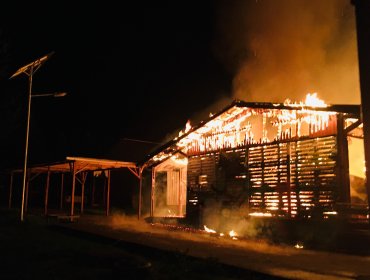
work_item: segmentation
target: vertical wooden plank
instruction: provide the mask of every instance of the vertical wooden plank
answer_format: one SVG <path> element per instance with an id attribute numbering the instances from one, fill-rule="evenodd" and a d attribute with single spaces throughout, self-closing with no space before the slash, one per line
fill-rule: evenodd
<path id="1" fill-rule="evenodd" d="M 350 191 L 349 170 L 348 147 L 348 143 L 347 136 L 344 129 L 344 118 L 342 112 L 337 115 L 337 151 L 338 155 L 337 166 L 338 166 L 337 173 L 337 177 L 338 195 L 339 193 L 338 201 L 344 203 L 350 203 Z"/>
<path id="2" fill-rule="evenodd" d="M 139 189 L 138 206 L 138 219 L 142 218 L 141 217 L 142 198 L 142 168 L 139 168 Z"/>
<path id="3" fill-rule="evenodd" d="M 152 170 L 152 174 L 151 191 L 151 201 L 150 216 L 153 217 L 154 213 L 154 196 L 155 180 L 155 172 L 153 167 Z"/>
<path id="4" fill-rule="evenodd" d="M 182 180 L 182 168 L 180 168 L 178 174 L 178 191 L 179 189 L 178 194 L 179 194 L 178 197 L 178 215 L 181 216 L 182 216 L 182 182 L 181 184 Z"/>
<path id="5" fill-rule="evenodd" d="M 288 216 L 290 219 L 292 210 L 291 207 L 291 167 L 290 163 L 291 153 L 291 144 L 289 141 L 287 144 L 287 186 L 288 210 Z"/>
<path id="6" fill-rule="evenodd" d="M 44 206 L 44 215 L 46 216 L 48 213 L 48 196 L 49 192 L 50 178 L 50 166 L 48 167 L 47 178 L 45 188 Z"/>
<path id="7" fill-rule="evenodd" d="M 61 181 L 60 196 L 60 209 L 63 209 L 64 192 L 64 173 L 62 173 L 61 176 Z"/>
<path id="8" fill-rule="evenodd" d="M 111 174 L 110 170 L 107 170 L 108 174 L 107 182 L 107 186 L 106 203 L 106 216 L 109 216 L 110 206 L 110 178 Z"/>
<path id="9" fill-rule="evenodd" d="M 76 176 L 76 169 L 75 162 L 72 162 L 72 185 L 71 198 L 71 202 L 70 215 L 73 216 L 74 214 L 74 208 L 75 192 Z"/>
<path id="10" fill-rule="evenodd" d="M 249 148 L 246 144 L 245 149 L 245 153 L 244 166 L 246 170 L 246 179 L 245 177 L 246 190 L 247 194 L 246 195 L 247 213 L 248 215 L 250 212 L 250 197 L 251 195 L 250 190 L 251 186 L 250 181 L 249 162 Z"/>
<path id="11" fill-rule="evenodd" d="M 370 19 L 369 15 L 370 9 L 370 2 L 367 0 L 352 0 L 351 2 L 355 7 L 356 21 L 357 47 L 359 66 L 360 85 L 361 101 L 361 114 L 363 122 L 364 144 L 365 166 L 366 177 L 365 184 L 367 192 L 368 206 L 370 206 L 370 109 L 368 105 L 370 102 L 370 84 L 369 80 L 370 68 L 370 55 L 369 51 L 370 47 L 370 31 L 369 33 Z M 369 216 L 369 222 L 370 224 L 370 214 Z"/>
<path id="12" fill-rule="evenodd" d="M 12 171 L 10 174 L 10 178 L 9 193 L 8 208 L 10 209 L 12 205 L 12 198 L 13 184 L 13 180 L 14 174 Z"/>
<path id="13" fill-rule="evenodd" d="M 88 172 L 85 172 L 80 175 L 82 175 L 82 179 L 81 194 L 81 209 L 80 207 L 81 211 L 81 215 L 84 211 L 84 198 L 85 188 L 85 184 L 87 173 Z"/>
<path id="14" fill-rule="evenodd" d="M 105 209 L 107 206 L 106 202 L 107 200 L 107 182 L 104 171 L 103 172 L 104 181 L 103 184 L 103 202 Z"/>
<path id="15" fill-rule="evenodd" d="M 92 175 L 92 183 L 91 198 L 91 207 L 93 207 L 95 203 L 95 180 L 96 182 L 94 172 Z"/>

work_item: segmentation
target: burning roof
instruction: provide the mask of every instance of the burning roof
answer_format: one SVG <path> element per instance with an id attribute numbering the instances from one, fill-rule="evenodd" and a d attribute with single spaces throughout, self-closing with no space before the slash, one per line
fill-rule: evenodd
<path id="1" fill-rule="evenodd" d="M 287 99 L 285 103 L 247 102 L 240 100 L 235 100 L 216 114 L 210 114 L 209 118 L 192 127 L 188 121 L 184 130 L 180 131 L 178 136 L 160 147 L 146 158 L 144 165 L 149 166 L 159 163 L 179 153 L 187 155 L 210 152 L 222 149 L 228 149 L 237 148 L 246 145 L 256 145 L 307 137 L 316 137 L 336 134 L 336 114 L 344 114 L 347 131 L 358 128 L 361 123 L 360 116 L 360 105 L 328 105 L 317 97 L 316 93 L 307 95 L 305 102 L 294 103 Z M 356 132 L 356 137 L 362 137 L 362 130 Z"/>

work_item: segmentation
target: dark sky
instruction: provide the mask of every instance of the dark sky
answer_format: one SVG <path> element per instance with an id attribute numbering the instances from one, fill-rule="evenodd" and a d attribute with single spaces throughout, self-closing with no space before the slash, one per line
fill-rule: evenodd
<path id="1" fill-rule="evenodd" d="M 288 98 L 293 101 L 303 101 L 307 93 L 318 93 L 318 97 L 329 104 L 360 104 L 360 97 L 354 8 L 350 0 L 234 0 L 124 1 L 13 1 L 2 5 L 0 12 L 0 135 L 1 145 L 0 156 L 2 166 L 22 164 L 25 144 L 28 82 L 25 74 L 9 80 L 10 76 L 20 67 L 51 52 L 56 52 L 34 75 L 33 93 L 68 92 L 68 96 L 59 99 L 45 98 L 32 99 L 29 151 L 30 162 L 55 161 L 70 156 L 107 157 L 125 160 L 121 151 L 133 149 L 120 144 L 124 138 L 161 142 L 177 134 L 185 125 L 188 119 L 203 119 L 221 109 L 234 98 L 259 102 L 283 102 Z"/>
<path id="2" fill-rule="evenodd" d="M 203 0 L 199 1 L 94 1 L 14 1 L 1 9 L 0 45 L 1 151 L 2 166 L 22 165 L 24 154 L 26 128 L 27 76 L 23 74 L 9 81 L 10 76 L 20 67 L 52 51 L 56 52 L 34 75 L 33 93 L 47 93 L 65 90 L 69 94 L 63 98 L 32 98 L 29 150 L 29 159 L 31 163 L 60 160 L 68 156 L 104 157 L 122 138 L 129 138 L 159 142 L 175 131 L 181 129 L 192 115 L 220 99 L 231 96 L 231 75 L 216 57 L 214 50 L 216 1 Z"/>

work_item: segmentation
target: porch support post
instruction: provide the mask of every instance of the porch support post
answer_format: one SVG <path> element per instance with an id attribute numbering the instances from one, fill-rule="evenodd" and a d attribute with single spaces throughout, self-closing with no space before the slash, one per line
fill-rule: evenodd
<path id="1" fill-rule="evenodd" d="M 82 175 L 82 179 L 81 184 L 82 182 L 81 191 L 81 214 L 83 213 L 84 209 L 84 197 L 85 189 L 85 185 L 87 174 L 87 172 L 85 172 L 80 175 Z"/>
<path id="2" fill-rule="evenodd" d="M 71 163 L 72 167 L 72 185 L 71 198 L 71 202 L 70 215 L 73 216 L 74 214 L 74 208 L 75 192 L 76 176 L 76 167 L 75 162 L 73 162 Z"/>
<path id="3" fill-rule="evenodd" d="M 46 216 L 48 213 L 48 196 L 49 192 L 50 178 L 50 167 L 49 165 L 48 169 L 46 182 L 45 189 L 44 207 L 44 215 Z"/>
<path id="4" fill-rule="evenodd" d="M 64 191 L 64 173 L 62 173 L 61 176 L 61 180 L 60 195 L 60 209 L 64 208 L 63 207 Z"/>
<path id="5" fill-rule="evenodd" d="M 139 189 L 138 206 L 138 219 L 142 218 L 141 217 L 142 200 L 142 169 L 140 166 L 139 171 Z"/>
<path id="6" fill-rule="evenodd" d="M 11 209 L 12 203 L 12 197 L 13 185 L 13 181 L 14 173 L 12 172 L 11 171 L 10 176 L 9 192 L 8 207 L 10 209 Z"/>
<path id="7" fill-rule="evenodd" d="M 337 174 L 338 182 L 337 181 L 338 189 L 338 202 L 345 203 L 346 207 L 350 202 L 350 191 L 349 170 L 348 147 L 347 135 L 344 128 L 344 118 L 342 113 L 339 113 L 337 119 L 337 140 L 338 160 L 337 164 L 338 164 Z"/>
<path id="8" fill-rule="evenodd" d="M 154 198 L 155 182 L 155 172 L 153 167 L 152 169 L 152 173 L 151 190 L 151 201 L 150 216 L 153 217 L 154 215 Z"/>
<path id="9" fill-rule="evenodd" d="M 107 186 L 106 201 L 106 216 L 109 216 L 110 208 L 110 178 L 111 174 L 110 170 L 107 170 L 108 174 L 107 182 Z"/>

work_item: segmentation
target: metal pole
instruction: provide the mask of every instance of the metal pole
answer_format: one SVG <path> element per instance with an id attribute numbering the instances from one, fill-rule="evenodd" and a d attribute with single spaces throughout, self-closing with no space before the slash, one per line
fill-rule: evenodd
<path id="1" fill-rule="evenodd" d="M 27 126 L 26 133 L 25 154 L 24 160 L 23 179 L 22 195 L 21 214 L 21 220 L 23 223 L 24 219 L 24 213 L 25 193 L 26 185 L 27 169 L 28 149 L 29 134 L 30 118 L 31 102 L 32 82 L 33 70 L 34 70 L 32 65 L 31 67 L 29 77 L 29 88 L 28 97 Z"/>

